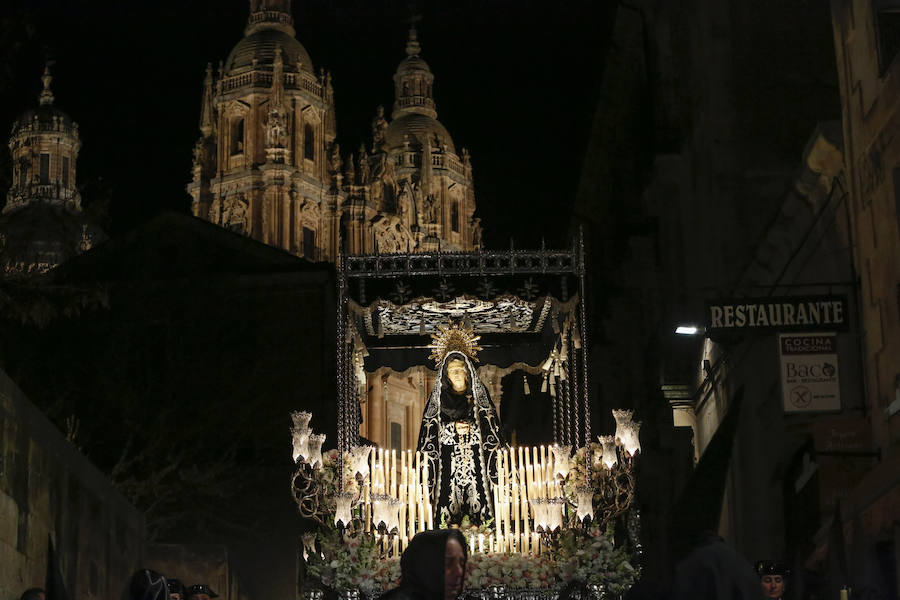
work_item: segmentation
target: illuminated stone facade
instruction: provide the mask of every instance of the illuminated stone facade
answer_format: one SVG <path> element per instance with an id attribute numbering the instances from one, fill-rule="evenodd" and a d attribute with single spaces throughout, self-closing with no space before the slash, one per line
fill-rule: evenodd
<path id="1" fill-rule="evenodd" d="M 13 123 L 9 143 L 12 166 L 12 181 L 0 219 L 0 269 L 3 275 L 9 277 L 44 273 L 66 260 L 88 249 L 97 241 L 104 238 L 104 234 L 83 215 L 80 195 L 76 185 L 76 163 L 80 147 L 78 124 L 54 106 L 54 96 L 50 87 L 52 78 L 47 67 L 42 77 L 43 88 L 39 96 L 39 106 L 24 113 Z"/>
<path id="2" fill-rule="evenodd" d="M 295 36 L 290 0 L 251 0 L 246 34 L 216 71 L 208 65 L 203 89 L 200 122 L 201 136 L 194 149 L 193 180 L 187 185 L 194 215 L 310 260 L 333 261 L 342 247 L 349 253 L 417 251 L 441 248 L 469 250 L 480 246 L 480 226 L 474 216 L 475 206 L 470 159 L 465 149 L 459 155 L 448 132 L 437 119 L 433 90 L 434 76 L 421 56 L 415 30 L 411 29 L 406 54 L 394 76 L 396 101 L 389 122 L 380 106 L 372 123 L 372 143 L 345 157 L 336 142 L 334 95 L 330 73 L 316 72 L 308 53 Z"/>
<path id="3" fill-rule="evenodd" d="M 896 136 L 900 123 L 900 2 L 888 0 L 869 2 L 858 0 L 833 0 L 832 5 L 833 30 L 841 95 L 844 164 L 848 196 L 846 204 L 856 272 L 859 283 L 860 342 L 865 366 L 863 373 L 866 406 L 862 412 L 870 424 L 873 446 L 880 454 L 880 459 L 859 484 L 849 491 L 843 503 L 845 523 L 858 516 L 870 541 L 893 535 L 892 552 L 894 557 L 900 557 L 900 538 L 897 534 L 897 508 L 900 504 L 900 334 L 900 138 Z M 898 594 L 899 584 L 890 593 Z"/>

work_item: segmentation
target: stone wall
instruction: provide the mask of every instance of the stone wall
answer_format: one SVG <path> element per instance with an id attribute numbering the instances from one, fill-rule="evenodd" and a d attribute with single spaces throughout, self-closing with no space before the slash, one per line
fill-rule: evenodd
<path id="1" fill-rule="evenodd" d="M 28 587 L 44 587 L 48 560 L 49 540 L 53 540 L 58 555 L 61 574 L 70 599 L 119 598 L 130 575 L 144 560 L 144 525 L 142 515 L 117 492 L 103 474 L 88 461 L 30 402 L 4 372 L 0 371 L 0 556 L 0 600 L 14 600 Z"/>

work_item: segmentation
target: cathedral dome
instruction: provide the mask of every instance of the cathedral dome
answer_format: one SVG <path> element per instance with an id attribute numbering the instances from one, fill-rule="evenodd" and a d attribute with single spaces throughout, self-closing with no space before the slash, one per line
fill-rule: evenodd
<path id="1" fill-rule="evenodd" d="M 448 151 L 455 153 L 455 149 L 452 138 L 446 128 L 436 119 L 424 114 L 416 113 L 406 113 L 392 120 L 388 126 L 385 137 L 388 147 L 392 149 L 402 147 L 405 141 L 409 141 L 411 147 L 420 147 L 425 140 L 437 140 L 440 145 L 445 146 Z"/>
<path id="2" fill-rule="evenodd" d="M 13 136 L 19 131 L 25 129 L 30 129 L 36 122 L 39 130 L 49 130 L 52 128 L 62 128 L 66 130 L 70 129 L 76 125 L 72 119 L 64 112 L 49 104 L 40 106 L 38 108 L 28 110 L 21 114 L 14 122 L 12 128 Z"/>
<path id="3" fill-rule="evenodd" d="M 273 64 L 276 51 L 281 47 L 286 71 L 296 71 L 296 65 L 299 60 L 304 71 L 313 72 L 311 59 L 307 51 L 295 37 L 284 31 L 266 28 L 258 30 L 244 37 L 232 50 L 225 63 L 226 74 L 251 68 L 254 58 L 258 59 L 258 64 L 268 66 Z"/>
<path id="4" fill-rule="evenodd" d="M 18 134 L 28 135 L 34 133 L 52 131 L 71 132 L 75 129 L 77 137 L 77 124 L 63 111 L 54 106 L 54 96 L 50 88 L 52 77 L 47 65 L 42 76 L 43 88 L 39 96 L 39 107 L 24 111 L 12 124 L 12 136 L 14 140 Z"/>
<path id="5" fill-rule="evenodd" d="M 403 60 L 398 66 L 396 74 L 398 77 L 415 72 L 426 73 L 431 74 L 431 71 L 427 63 L 418 55 L 412 55 Z"/>

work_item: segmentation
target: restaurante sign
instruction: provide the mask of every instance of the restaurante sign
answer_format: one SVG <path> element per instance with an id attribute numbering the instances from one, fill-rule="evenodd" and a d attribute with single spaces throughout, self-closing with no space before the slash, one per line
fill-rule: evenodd
<path id="1" fill-rule="evenodd" d="M 708 301 L 706 316 L 707 333 L 723 333 L 728 331 L 769 329 L 786 330 L 847 330 L 849 313 L 846 296 L 798 296 L 794 297 L 752 299 L 745 298 Z"/>

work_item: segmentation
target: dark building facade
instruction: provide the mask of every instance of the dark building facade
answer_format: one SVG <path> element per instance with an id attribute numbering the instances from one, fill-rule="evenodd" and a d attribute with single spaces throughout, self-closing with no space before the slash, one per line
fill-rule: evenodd
<path id="1" fill-rule="evenodd" d="M 56 268 L 46 289 L 83 289 L 106 298 L 98 305 L 40 327 L 13 321 L 5 323 L 2 350 L 7 371 L 61 429 L 70 418 L 81 422 L 75 440 L 127 498 L 145 514 L 148 541 L 226 546 L 230 572 L 248 597 L 293 596 L 296 585 L 295 545 L 302 526 L 287 485 L 292 471 L 289 431 L 291 410 L 306 409 L 317 415 L 313 426 L 335 440 L 335 285 L 332 265 L 315 264 L 193 217 L 167 213 Z M 174 573 L 191 583 L 192 573 Z"/>
<path id="2" fill-rule="evenodd" d="M 644 468 L 639 499 L 643 508 L 649 577 L 665 577 L 678 557 L 669 553 L 674 524 L 692 517 L 673 513 L 674 502 L 691 472 L 691 463 L 700 458 L 740 389 L 743 400 L 721 515 L 706 520 L 749 560 L 776 558 L 804 565 L 817 552 L 812 541 L 834 505 L 834 493 L 859 480 L 875 461 L 870 435 L 852 433 L 853 455 L 834 452 L 831 428 L 859 433 L 866 420 L 859 338 L 857 287 L 846 215 L 847 184 L 843 169 L 839 95 L 827 7 L 802 7 L 789 3 L 765 2 L 752 8 L 737 2 L 662 3 L 641 2 L 618 6 L 610 51 L 603 67 L 604 78 L 574 214 L 587 233 L 592 260 L 594 389 L 601 403 L 631 402 L 643 421 Z M 806 320 L 804 333 L 832 333 L 839 373 L 832 383 L 839 405 L 796 413 L 785 405 L 778 327 L 726 335 L 707 330 L 707 304 L 732 298 L 796 301 L 818 296 L 846 298 L 846 324 L 819 327 Z M 697 325 L 699 336 L 675 335 L 678 325 Z"/>

